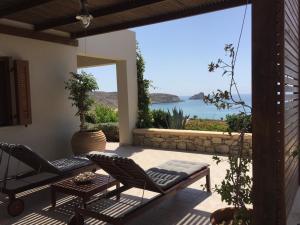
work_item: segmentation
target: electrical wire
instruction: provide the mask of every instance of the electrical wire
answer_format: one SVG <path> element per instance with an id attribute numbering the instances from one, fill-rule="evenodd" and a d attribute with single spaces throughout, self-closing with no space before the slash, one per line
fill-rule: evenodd
<path id="1" fill-rule="evenodd" d="M 238 40 L 238 42 L 235 55 L 234 57 L 233 66 L 235 70 L 235 67 L 239 51 L 240 47 L 240 45 L 242 38 L 244 30 L 246 18 L 248 9 L 249 1 L 250 0 L 247 0 L 245 8 L 243 17 L 242 24 Z M 242 101 L 242 99 L 236 83 L 234 80 L 234 86 L 236 90 L 239 100 Z M 246 113 L 246 110 L 244 105 L 242 106 L 245 113 Z"/>

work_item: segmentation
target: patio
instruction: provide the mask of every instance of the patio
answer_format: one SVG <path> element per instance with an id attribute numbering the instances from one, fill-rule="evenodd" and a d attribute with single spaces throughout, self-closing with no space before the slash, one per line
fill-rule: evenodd
<path id="1" fill-rule="evenodd" d="M 135 127 L 137 111 L 137 91 L 135 62 L 123 57 L 114 57 L 105 50 L 123 50 L 113 44 L 122 36 L 105 33 L 226 9 L 251 3 L 252 11 L 252 53 L 253 159 L 253 225 L 286 225 L 291 211 L 297 220 L 297 203 L 292 207 L 299 185 L 299 158 L 291 157 L 291 153 L 299 148 L 299 32 L 300 17 L 299 1 L 295 0 L 194 0 L 153 0 L 135 1 L 121 0 L 103 1 L 91 0 L 91 11 L 94 17 L 92 25 L 86 31 L 76 19 L 79 10 L 78 1 L 38 0 L 7 0 L 0 3 L 0 43 L 1 55 L 6 62 L 3 67 L 7 76 L 11 76 L 13 70 L 9 67 L 14 59 L 18 78 L 25 83 L 19 87 L 27 104 L 23 104 L 15 98 L 9 99 L 16 85 L 8 85 L 4 82 L 0 83 L 0 90 L 6 90 L 2 102 L 15 101 L 10 107 L 3 107 L 4 123 L 0 130 L 0 137 L 4 142 L 25 144 L 35 149 L 49 160 L 60 158 L 70 154 L 70 137 L 78 128 L 78 123 L 73 116 L 74 112 L 70 105 L 63 85 L 70 71 L 74 71 L 78 68 L 77 57 L 81 53 L 90 58 L 117 60 L 119 74 L 127 74 L 127 76 L 119 76 L 118 83 L 120 87 L 119 100 L 124 98 L 120 123 L 124 134 L 123 145 L 132 143 L 131 130 Z M 136 220 L 134 224 L 208 224 L 209 212 L 222 206 L 220 199 L 214 194 L 210 197 L 200 190 L 199 182 L 148 212 L 144 217 Z M 5 212 L 5 199 L 0 200 L 0 224 L 62 224 L 69 217 L 72 207 L 66 203 L 73 198 L 61 198 L 59 207 L 54 211 L 49 209 L 50 195 L 47 189 L 40 192 L 24 196 L 26 204 L 33 205 L 19 218 L 10 219 Z M 126 147 L 122 148 L 113 145 L 108 148 L 133 158 L 146 169 L 149 167 L 173 158 L 204 161 L 211 164 L 212 185 L 220 181 L 225 169 L 211 162 L 211 156 L 198 154 Z M 108 44 L 97 46 L 105 46 L 102 53 L 107 57 L 89 52 L 92 46 L 79 39 L 99 34 L 101 38 L 108 37 Z M 128 37 L 127 42 L 119 41 L 126 51 L 133 46 Z M 80 49 L 80 42 L 84 44 L 84 48 Z M 139 197 L 143 193 L 132 193 Z M 17 111 L 16 102 L 21 108 Z M 58 148 L 62 151 L 52 151 Z M 89 224 L 96 224 L 90 220 Z"/>
<path id="2" fill-rule="evenodd" d="M 208 225 L 210 213 L 215 210 L 226 205 L 222 203 L 220 197 L 215 193 L 209 194 L 202 190 L 201 184 L 204 184 L 205 179 L 202 179 L 167 200 L 133 220 L 130 224 L 135 225 L 141 224 L 146 225 L 158 224 L 163 225 Z M 6 207 L 4 196 L 0 196 L 0 224 L 4 225 L 13 224 L 18 225 L 37 224 L 49 224 L 53 225 L 64 224 L 72 214 L 74 205 L 76 201 L 73 197 L 64 195 L 59 195 L 57 205 L 55 209 L 50 208 L 50 190 L 45 186 L 42 190 L 31 193 L 23 193 L 21 194 L 27 206 L 24 213 L 20 217 L 13 218 L 7 215 L 5 205 Z M 219 167 L 214 163 L 211 155 L 198 154 L 190 152 L 170 151 L 158 149 L 151 149 L 138 147 L 126 146 L 119 147 L 119 143 L 109 143 L 107 148 L 109 152 L 115 152 L 120 155 L 134 159 L 140 165 L 146 169 L 169 160 L 175 159 L 204 162 L 211 164 L 211 177 L 212 187 L 221 181 L 224 175 L 224 172 L 227 167 L 226 163 L 222 163 Z M 136 203 L 142 195 L 141 190 L 134 189 L 127 192 L 128 196 L 123 195 L 123 200 L 132 203 Z M 86 219 L 86 224 L 105 224 L 96 220 Z M 154 195 L 150 192 L 145 192 L 145 198 L 150 198 Z"/>

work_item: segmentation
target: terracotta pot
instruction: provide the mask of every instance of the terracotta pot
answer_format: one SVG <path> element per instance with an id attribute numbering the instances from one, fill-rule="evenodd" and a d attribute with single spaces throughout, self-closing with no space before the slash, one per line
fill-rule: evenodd
<path id="1" fill-rule="evenodd" d="M 83 154 L 87 153 L 91 151 L 104 151 L 106 147 L 106 138 L 104 133 L 100 130 L 101 131 L 79 131 L 74 134 L 71 141 L 72 149 L 74 154 L 76 155 Z"/>
<path id="2" fill-rule="evenodd" d="M 236 209 L 232 207 L 228 207 L 226 208 L 220 209 L 213 212 L 210 217 L 210 221 L 212 225 L 219 225 L 223 223 L 224 222 L 231 222 L 229 221 L 233 220 Z M 251 216 L 252 212 L 252 209 L 249 209 L 247 210 L 250 216 Z"/>

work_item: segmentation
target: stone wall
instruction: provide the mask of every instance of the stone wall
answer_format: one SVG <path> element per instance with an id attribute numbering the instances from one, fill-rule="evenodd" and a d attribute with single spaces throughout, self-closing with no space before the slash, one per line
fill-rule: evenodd
<path id="1" fill-rule="evenodd" d="M 183 130 L 161 129 L 134 129 L 133 131 L 134 145 L 139 146 L 143 146 L 157 148 L 178 150 L 195 151 L 199 152 L 212 154 L 216 153 L 223 154 L 227 154 L 230 152 L 236 152 L 238 148 L 238 142 L 239 134 L 233 132 L 230 136 L 228 133 L 219 132 L 201 131 Z M 252 134 L 245 134 L 245 149 L 252 150 Z"/>

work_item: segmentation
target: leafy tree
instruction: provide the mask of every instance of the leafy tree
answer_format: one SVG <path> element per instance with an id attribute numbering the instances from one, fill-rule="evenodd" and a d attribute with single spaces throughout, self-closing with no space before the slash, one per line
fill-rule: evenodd
<path id="1" fill-rule="evenodd" d="M 137 73 L 138 93 L 138 117 L 137 128 L 148 128 L 152 126 L 152 117 L 149 105 L 151 103 L 150 98 L 149 89 L 151 82 L 150 80 L 144 78 L 145 66 L 145 64 L 144 59 L 137 43 L 136 48 L 136 55 Z"/>
<path id="2" fill-rule="evenodd" d="M 65 90 L 69 90 L 70 94 L 69 99 L 72 100 L 72 106 L 74 106 L 78 109 L 75 115 L 80 117 L 80 130 L 83 131 L 87 129 L 85 118 L 93 103 L 94 102 L 90 95 L 91 92 L 98 89 L 98 86 L 96 81 L 93 75 L 91 74 L 87 74 L 86 72 L 82 71 L 81 73 L 77 73 L 71 72 L 71 78 L 67 81 L 65 83 Z"/>
<path id="3" fill-rule="evenodd" d="M 218 90 L 204 97 L 205 103 L 214 104 L 219 109 L 225 109 L 236 108 L 241 109 L 240 113 L 232 117 L 227 117 L 230 126 L 229 133 L 233 130 L 239 132 L 238 147 L 237 152 L 233 152 L 229 153 L 228 160 L 224 160 L 229 163 L 229 167 L 226 171 L 225 177 L 221 184 L 215 186 L 215 190 L 228 205 L 233 205 L 236 210 L 233 220 L 233 225 L 249 225 L 251 222 L 251 217 L 247 210 L 246 205 L 252 203 L 251 195 L 252 189 L 252 179 L 249 174 L 252 161 L 250 154 L 244 147 L 244 138 L 245 134 L 251 127 L 250 122 L 251 107 L 246 104 L 241 98 L 235 78 L 235 73 L 236 51 L 232 44 L 227 44 L 224 49 L 229 59 L 229 63 L 221 59 L 218 59 L 217 63 L 211 62 L 208 67 L 209 72 L 214 72 L 219 69 L 222 70 L 222 76 L 228 76 L 230 80 L 229 89 L 224 91 Z M 222 161 L 216 154 L 213 158 L 218 165 Z M 237 98 L 233 95 L 233 91 L 237 93 Z"/>

